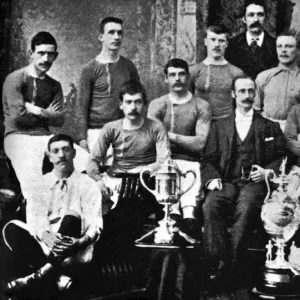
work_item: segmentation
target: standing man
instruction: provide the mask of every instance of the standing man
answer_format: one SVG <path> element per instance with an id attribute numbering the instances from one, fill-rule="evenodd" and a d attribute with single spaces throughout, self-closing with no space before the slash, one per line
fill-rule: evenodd
<path id="1" fill-rule="evenodd" d="M 264 116 L 280 123 L 282 130 L 284 130 L 289 111 L 296 104 L 300 104 L 300 71 L 297 65 L 297 61 L 299 50 L 299 44 L 296 39 L 295 33 L 288 31 L 279 35 L 276 40 L 276 46 L 279 63 L 277 67 L 264 71 L 258 75 L 256 81 L 257 91 L 254 108 L 261 112 Z"/>
<path id="2" fill-rule="evenodd" d="M 34 190 L 39 186 L 42 173 L 42 165 L 48 142 L 50 135 L 49 126 L 62 126 L 64 122 L 63 101 L 63 93 L 60 83 L 47 75 L 48 71 L 57 57 L 57 43 L 54 37 L 48 32 L 39 32 L 33 38 L 31 42 L 31 49 L 29 52 L 31 59 L 30 65 L 14 72 L 8 75 L 4 83 L 2 96 L 4 113 L 5 135 L 4 144 L 5 152 L 11 162 L 21 186 L 22 193 L 26 200 L 30 201 Z M 84 170 L 84 163 L 80 167 L 80 161 L 84 160 L 85 152 L 79 147 L 80 149 L 76 167 L 80 171 Z"/>
<path id="3" fill-rule="evenodd" d="M 187 62 L 181 59 L 174 58 L 170 60 L 166 65 L 164 69 L 165 79 L 169 89 L 169 93 L 152 101 L 149 106 L 148 113 L 148 117 L 163 123 L 167 130 L 171 148 L 172 159 L 174 159 L 180 171 L 185 172 L 189 170 L 195 171 L 197 178 L 196 182 L 192 188 L 180 198 L 180 209 L 184 220 L 188 223 L 195 223 L 197 209 L 202 198 L 201 193 L 200 154 L 205 145 L 210 126 L 211 118 L 210 105 L 202 99 L 193 96 L 189 91 L 189 68 Z M 190 178 L 181 178 L 181 189 L 184 189 L 190 185 Z M 179 209 L 174 207 L 171 213 L 180 214 Z"/>
<path id="4" fill-rule="evenodd" d="M 28 203 L 26 209 L 26 224 L 20 221 L 14 220 L 8 223 L 3 230 L 4 241 L 13 252 L 15 259 L 23 261 L 34 268 L 36 272 L 12 281 L 7 284 L 7 291 L 13 293 L 36 283 L 50 273 L 57 280 L 58 288 L 63 289 L 68 288 L 72 282 L 72 275 L 77 275 L 72 272 L 77 265 L 79 273 L 82 272 L 82 265 L 90 262 L 93 256 L 93 246 L 99 237 L 102 226 L 101 194 L 96 183 L 86 175 L 75 170 L 73 161 L 76 154 L 72 138 L 63 134 L 58 134 L 49 139 L 48 146 L 48 156 L 54 167 L 53 171 L 43 176 L 41 189 L 35 191 L 34 201 Z"/>
<path id="5" fill-rule="evenodd" d="M 259 224 L 261 207 L 267 192 L 265 181 L 271 171 L 278 168 L 285 153 L 285 140 L 278 123 L 273 122 L 264 118 L 252 108 L 255 95 L 255 82 L 251 77 L 241 76 L 233 79 L 232 96 L 236 102 L 236 109 L 229 117 L 215 122 L 209 136 L 204 155 L 204 167 L 202 173 L 203 184 L 207 189 L 207 195 L 203 206 L 204 220 L 204 244 L 211 270 L 212 278 L 218 277 L 224 270 L 217 270 L 222 266 L 231 266 L 231 275 L 235 275 L 237 280 L 242 277 L 239 272 L 243 265 L 243 255 L 247 245 L 247 240 L 252 230 Z M 233 210 L 233 222 L 229 238 L 227 232 L 228 212 Z"/>
<path id="6" fill-rule="evenodd" d="M 192 89 L 196 96 L 206 100 L 211 106 L 213 119 L 218 119 L 226 117 L 232 113 L 233 109 L 231 94 L 231 86 L 233 78 L 243 74 L 243 71 L 229 63 L 224 57 L 228 42 L 228 32 L 225 27 L 216 25 L 210 25 L 206 31 L 206 36 L 204 41 L 207 49 L 207 56 L 205 60 L 191 68 L 191 83 Z"/>
<path id="7" fill-rule="evenodd" d="M 266 14 L 266 8 L 263 0 L 246 0 L 243 20 L 247 28 L 246 32 L 240 34 L 230 40 L 226 53 L 226 59 L 231 63 L 244 71 L 249 76 L 255 79 L 258 74 L 263 71 L 272 68 L 276 66 L 278 62 L 276 54 L 276 50 L 275 39 L 268 34 L 264 29 L 264 25 Z"/>
<path id="8" fill-rule="evenodd" d="M 78 99 L 75 106 L 75 112 L 78 128 L 78 137 L 79 145 L 88 151 L 92 149 L 93 145 L 97 139 L 101 128 L 107 123 L 121 118 L 122 114 L 119 105 L 119 92 L 124 82 L 130 80 L 139 80 L 138 72 L 135 66 L 131 61 L 124 57 L 119 55 L 119 51 L 122 43 L 123 35 L 123 20 L 112 17 L 108 17 L 103 19 L 100 23 L 99 29 L 100 33 L 98 38 L 102 45 L 101 53 L 84 66 L 81 73 L 79 85 L 79 92 Z"/>
<path id="9" fill-rule="evenodd" d="M 87 166 L 87 174 L 96 181 L 102 193 L 104 200 L 104 217 L 104 223 L 105 229 L 102 237 L 102 241 L 116 239 L 121 236 L 132 236 L 138 238 L 137 233 L 141 232 L 143 222 L 156 206 L 156 201 L 152 199 L 140 199 L 137 191 L 138 187 L 131 182 L 122 187 L 122 179 L 118 174 L 128 175 L 130 181 L 134 174 L 138 176 L 142 169 L 146 167 L 152 171 L 157 170 L 164 161 L 167 155 L 168 149 L 168 144 L 167 135 L 163 126 L 159 123 L 145 117 L 146 103 L 147 105 L 146 93 L 142 84 L 138 81 L 128 81 L 123 84 L 120 91 L 120 107 L 124 114 L 124 118 L 105 124 L 103 128 L 99 133 L 97 141 L 92 149 Z M 103 166 L 106 155 L 110 145 L 113 149 L 113 163 L 105 173 L 101 173 L 100 167 Z M 125 194 L 133 196 L 125 199 L 119 200 L 123 195 L 124 189 L 128 190 Z M 129 239 L 125 237 L 126 244 Z"/>

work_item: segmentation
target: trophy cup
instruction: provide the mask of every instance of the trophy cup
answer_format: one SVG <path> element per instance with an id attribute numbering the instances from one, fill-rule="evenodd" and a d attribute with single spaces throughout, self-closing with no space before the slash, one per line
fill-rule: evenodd
<path id="1" fill-rule="evenodd" d="M 148 188 L 143 179 L 143 174 L 146 172 L 151 172 L 147 169 L 143 170 L 140 175 L 140 180 L 143 186 L 150 192 L 154 195 L 156 199 L 160 204 L 164 205 L 164 210 L 165 214 L 163 219 L 159 222 L 159 226 L 135 242 L 140 242 L 146 237 L 154 233 L 154 244 L 167 244 L 172 245 L 174 241 L 174 233 L 177 232 L 187 240 L 187 241 L 192 243 L 196 241 L 182 232 L 176 227 L 174 226 L 175 222 L 170 217 L 170 206 L 177 203 L 181 195 L 185 193 L 192 188 L 196 180 L 196 176 L 195 172 L 191 170 L 185 173 L 181 173 L 178 169 L 176 163 L 172 160 L 170 156 L 170 152 L 168 150 L 168 155 L 165 161 L 159 170 L 150 176 L 155 176 L 155 190 Z M 186 177 L 187 173 L 193 173 L 194 178 L 191 183 L 185 191 L 181 191 L 180 186 L 180 177 L 182 176 Z"/>
<path id="2" fill-rule="evenodd" d="M 285 175 L 285 169 L 286 159 L 284 159 L 280 168 L 281 172 L 279 176 L 275 176 L 270 180 L 279 186 L 272 194 L 270 198 L 267 196 L 262 207 L 261 216 L 265 230 L 269 234 L 271 238 L 266 246 L 267 251 L 265 265 L 261 268 L 261 272 L 257 286 L 251 291 L 260 299 L 300 299 L 299 287 L 300 275 L 291 265 L 286 259 L 286 242 L 292 239 L 299 226 L 300 221 L 298 197 L 295 197 L 295 189 L 291 188 L 293 175 L 292 171 L 289 175 Z M 273 250 L 277 249 L 275 256 Z M 299 184 L 299 177 L 298 182 L 297 189 Z"/>

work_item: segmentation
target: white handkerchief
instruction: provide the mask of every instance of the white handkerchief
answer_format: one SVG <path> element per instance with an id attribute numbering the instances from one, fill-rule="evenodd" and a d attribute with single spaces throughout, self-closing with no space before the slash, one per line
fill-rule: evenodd
<path id="1" fill-rule="evenodd" d="M 270 141 L 274 140 L 274 137 L 269 137 L 265 138 L 266 143 L 268 141 Z"/>

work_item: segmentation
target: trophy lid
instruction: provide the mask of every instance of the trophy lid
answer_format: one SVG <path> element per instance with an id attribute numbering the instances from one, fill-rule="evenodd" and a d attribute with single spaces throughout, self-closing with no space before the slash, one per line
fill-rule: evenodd
<path id="1" fill-rule="evenodd" d="M 169 149 L 167 152 L 166 158 L 164 162 L 160 168 L 156 173 L 157 174 L 166 174 L 164 173 L 172 174 L 176 174 L 180 173 L 178 169 L 178 167 L 176 163 L 171 159 L 171 153 Z"/>

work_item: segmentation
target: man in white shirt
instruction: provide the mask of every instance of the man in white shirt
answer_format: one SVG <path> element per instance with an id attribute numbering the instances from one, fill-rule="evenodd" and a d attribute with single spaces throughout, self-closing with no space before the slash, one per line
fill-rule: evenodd
<path id="1" fill-rule="evenodd" d="M 8 292 L 19 291 L 37 282 L 48 274 L 55 274 L 59 288 L 63 289 L 71 285 L 72 279 L 65 275 L 70 267 L 89 263 L 93 256 L 93 246 L 99 237 L 102 226 L 101 193 L 96 183 L 86 175 L 78 172 L 74 168 L 73 160 L 76 154 L 72 138 L 63 134 L 59 134 L 52 137 L 48 142 L 49 158 L 54 167 L 53 171 L 43 176 L 41 189 L 36 191 L 32 201 L 27 203 L 26 212 L 26 224 L 20 221 L 14 220 L 5 225 L 3 232 L 4 241 L 13 252 L 14 257 L 22 260 L 32 266 L 38 271 L 26 277 L 16 279 L 7 284 Z"/>
<path id="2" fill-rule="evenodd" d="M 266 8 L 264 0 L 245 0 L 245 6 L 243 18 L 243 22 L 245 23 L 247 30 L 230 39 L 228 47 L 226 51 L 226 59 L 232 64 L 243 70 L 248 75 L 255 79 L 258 73 L 276 66 L 278 62 L 276 52 L 275 39 L 264 30 L 264 24 L 266 16 Z"/>
<path id="3" fill-rule="evenodd" d="M 229 276 L 235 274 L 239 279 L 239 270 L 243 263 L 243 255 L 247 245 L 247 239 L 252 230 L 260 221 L 260 209 L 267 192 L 265 180 L 271 170 L 277 169 L 285 152 L 285 140 L 278 124 L 264 118 L 252 109 L 255 95 L 255 82 L 251 77 L 240 76 L 233 79 L 232 96 L 235 100 L 236 108 L 233 114 L 227 118 L 214 122 L 204 153 L 204 166 L 202 174 L 203 185 L 207 188 L 207 195 L 203 206 L 204 220 L 204 243 L 206 252 L 211 265 L 212 278 L 220 274 L 218 268 L 224 265 L 231 266 Z M 233 210 L 233 224 L 231 228 L 231 238 L 227 238 L 228 211 Z"/>

